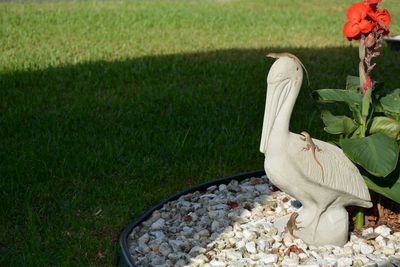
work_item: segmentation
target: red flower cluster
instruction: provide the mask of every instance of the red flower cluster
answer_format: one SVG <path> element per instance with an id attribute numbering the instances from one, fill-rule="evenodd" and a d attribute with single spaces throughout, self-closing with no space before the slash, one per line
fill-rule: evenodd
<path id="1" fill-rule="evenodd" d="M 379 32 L 380 30 L 383 35 L 387 35 L 389 33 L 389 29 L 391 18 L 389 12 L 385 9 L 382 10 L 376 7 L 381 0 L 364 0 L 364 2 L 355 3 L 351 5 L 346 14 L 348 20 L 343 29 L 343 34 L 350 40 L 354 39 L 359 40 L 362 33 L 366 35 L 371 32 L 375 27 Z"/>

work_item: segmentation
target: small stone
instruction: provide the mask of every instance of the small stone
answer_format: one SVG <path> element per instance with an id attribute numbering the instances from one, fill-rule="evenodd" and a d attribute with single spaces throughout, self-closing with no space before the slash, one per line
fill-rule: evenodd
<path id="1" fill-rule="evenodd" d="M 169 245 L 167 243 L 163 242 L 164 243 L 161 243 L 159 247 L 159 251 L 162 255 L 166 257 L 167 256 L 171 253 L 171 249 Z"/>
<path id="2" fill-rule="evenodd" d="M 267 184 L 257 184 L 256 186 L 255 184 L 255 189 L 261 193 L 268 193 L 270 192 L 269 185 Z"/>
<path id="3" fill-rule="evenodd" d="M 240 216 L 241 218 L 245 218 L 246 219 L 250 217 L 251 216 L 251 212 L 249 210 L 245 209 L 241 212 Z"/>
<path id="4" fill-rule="evenodd" d="M 384 237 L 386 237 L 390 236 L 391 229 L 385 225 L 381 225 L 376 228 L 375 228 L 374 232 Z"/>
<path id="5" fill-rule="evenodd" d="M 218 204 L 211 207 L 215 210 L 224 210 L 228 208 L 228 205 L 220 203 L 221 204 Z"/>
<path id="6" fill-rule="evenodd" d="M 235 261 L 241 259 L 242 259 L 242 253 L 235 251 L 228 251 L 226 254 L 226 259 L 230 261 Z"/>
<path id="7" fill-rule="evenodd" d="M 217 185 L 213 185 L 213 186 L 208 187 L 206 191 L 209 192 L 213 192 L 217 189 Z"/>
<path id="8" fill-rule="evenodd" d="M 254 242 L 252 241 L 247 243 L 246 242 L 246 246 L 245 244 L 246 249 L 249 253 L 253 254 L 257 253 L 256 247 Z"/>
<path id="9" fill-rule="evenodd" d="M 362 267 L 363 266 L 363 262 L 362 261 L 358 259 L 354 259 L 353 262 L 352 266 L 357 267 Z"/>
<path id="10" fill-rule="evenodd" d="M 219 261 L 215 259 L 213 259 L 213 260 L 209 262 L 210 266 L 215 267 L 223 267 L 227 266 L 227 264 L 221 261 Z"/>
<path id="11" fill-rule="evenodd" d="M 332 251 L 333 254 L 336 255 L 343 255 L 345 253 L 343 248 L 336 246 L 335 246 Z"/>
<path id="12" fill-rule="evenodd" d="M 374 233 L 374 229 L 371 227 L 368 228 L 363 230 L 362 232 L 362 236 L 364 237 L 369 235 L 373 233 Z"/>
<path id="13" fill-rule="evenodd" d="M 165 226 L 165 220 L 161 218 L 159 219 L 151 225 L 151 229 L 154 230 L 160 230 L 164 228 Z"/>
<path id="14" fill-rule="evenodd" d="M 397 267 L 400 266 L 400 256 L 389 256 L 389 260 L 393 265 Z"/>
<path id="15" fill-rule="evenodd" d="M 377 237 L 376 238 L 375 240 L 379 247 L 386 247 L 387 241 L 386 243 L 386 239 L 382 236 L 381 235 Z"/>
<path id="16" fill-rule="evenodd" d="M 396 254 L 395 253 L 395 249 L 393 248 L 388 247 L 384 247 L 382 250 L 382 253 L 389 256 L 392 255 Z"/>
<path id="17" fill-rule="evenodd" d="M 218 221 L 214 220 L 211 225 L 211 231 L 213 232 L 218 231 L 220 227 L 220 223 Z"/>
<path id="18" fill-rule="evenodd" d="M 210 236 L 210 232 L 206 229 L 202 229 L 204 230 L 201 230 L 198 232 L 199 236 L 208 237 Z"/>
<path id="19" fill-rule="evenodd" d="M 344 245 L 346 246 L 343 247 L 344 255 L 351 257 L 353 254 L 353 250 L 351 246 Z"/>
<path id="20" fill-rule="evenodd" d="M 328 265 L 329 266 L 335 266 L 337 263 L 338 259 L 333 255 L 326 255 L 328 256 L 324 256 L 324 258 L 323 258 Z"/>
<path id="21" fill-rule="evenodd" d="M 141 236 L 138 240 L 138 244 L 140 245 L 141 244 L 146 244 L 150 239 L 150 237 L 148 233 L 145 233 L 145 234 Z"/>
<path id="22" fill-rule="evenodd" d="M 208 258 L 204 255 L 199 255 L 194 258 L 191 258 L 190 260 L 191 264 L 195 265 L 196 266 L 204 266 L 203 264 L 208 261 Z"/>
<path id="23" fill-rule="evenodd" d="M 186 261 L 183 259 L 179 259 L 175 264 L 174 266 L 181 267 L 186 266 Z"/>
<path id="24" fill-rule="evenodd" d="M 242 240 L 240 240 L 236 242 L 235 246 L 237 249 L 241 249 L 241 248 L 245 247 L 246 243 Z"/>
<path id="25" fill-rule="evenodd" d="M 283 257 L 282 266 L 287 266 L 289 267 L 294 266 L 298 266 L 299 260 L 298 258 L 292 258 L 288 256 Z"/>
<path id="26" fill-rule="evenodd" d="M 165 239 L 165 235 L 163 231 L 157 231 L 149 233 L 153 236 L 154 236 L 155 239 L 159 240 L 163 240 Z"/>
<path id="27" fill-rule="evenodd" d="M 207 250 L 205 248 L 198 246 L 194 246 L 189 252 L 190 255 L 193 256 L 194 256 L 205 253 Z"/>
<path id="28" fill-rule="evenodd" d="M 165 258 L 155 254 L 151 256 L 151 266 L 159 266 L 165 263 Z"/>
<path id="29" fill-rule="evenodd" d="M 248 240 L 252 240 L 256 239 L 257 235 L 253 232 L 246 229 L 243 232 L 243 237 Z"/>
<path id="30" fill-rule="evenodd" d="M 304 261 L 304 260 L 308 258 L 308 255 L 307 254 L 302 252 L 303 253 L 299 253 L 298 255 L 300 260 Z"/>
<path id="31" fill-rule="evenodd" d="M 275 254 L 266 254 L 261 260 L 262 263 L 265 264 L 269 264 L 276 263 L 278 259 L 278 256 Z"/>
<path id="32" fill-rule="evenodd" d="M 257 247 L 257 251 L 260 252 L 265 252 L 265 251 L 267 247 L 267 242 L 264 240 L 257 240 L 256 243 Z"/>
<path id="33" fill-rule="evenodd" d="M 369 260 L 366 255 L 364 255 L 358 254 L 360 255 L 356 255 L 354 258 L 361 261 L 363 265 L 364 264 L 369 262 Z"/>
<path id="34" fill-rule="evenodd" d="M 181 240 L 169 240 L 169 244 L 172 248 L 174 252 L 180 252 L 184 246 L 186 244 Z"/>
<path id="35" fill-rule="evenodd" d="M 337 266 L 340 267 L 347 267 L 352 265 L 353 261 L 351 258 L 347 257 L 341 257 L 343 258 L 339 258 L 337 262 Z"/>
<path id="36" fill-rule="evenodd" d="M 180 201 L 180 205 L 183 207 L 191 207 L 192 205 L 192 203 L 188 201 L 182 200 L 184 201 Z"/>
<path id="37" fill-rule="evenodd" d="M 318 260 L 323 258 L 322 257 L 322 256 L 317 253 L 316 251 L 312 250 L 308 252 L 310 253 L 309 254 L 314 257 L 314 258 Z"/>
<path id="38" fill-rule="evenodd" d="M 286 233 L 283 238 L 283 241 L 284 245 L 288 247 L 293 243 L 293 239 L 290 234 Z"/>
<path id="39" fill-rule="evenodd" d="M 359 245 L 360 251 L 362 254 L 366 255 L 370 254 L 374 251 L 374 247 L 370 245 L 364 243 L 360 243 Z"/>

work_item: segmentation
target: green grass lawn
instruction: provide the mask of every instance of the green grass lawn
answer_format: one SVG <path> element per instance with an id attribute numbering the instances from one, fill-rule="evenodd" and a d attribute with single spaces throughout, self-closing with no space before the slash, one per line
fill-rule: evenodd
<path id="1" fill-rule="evenodd" d="M 304 85 L 292 117 L 291 131 L 307 130 L 314 137 L 324 138 L 318 107 L 311 95 L 313 89 L 343 87 L 346 74 L 357 74 L 357 43 L 351 44 L 340 33 L 345 20 L 345 11 L 352 1 L 319 1 L 267 0 L 263 1 L 116 1 L 57 3 L 4 3 L 0 4 L 0 241 L 0 266 L 111 266 L 116 264 L 119 232 L 140 212 L 173 193 L 193 185 L 219 177 L 263 168 L 263 155 L 258 152 L 264 108 L 267 70 L 273 61 L 264 55 L 272 51 L 287 51 L 297 54 L 309 71 L 311 85 Z M 399 87 L 400 55 L 385 48 L 373 75 L 390 87 Z M 398 1 L 385 0 L 380 5 L 391 10 L 393 23 L 392 32 L 400 34 Z"/>

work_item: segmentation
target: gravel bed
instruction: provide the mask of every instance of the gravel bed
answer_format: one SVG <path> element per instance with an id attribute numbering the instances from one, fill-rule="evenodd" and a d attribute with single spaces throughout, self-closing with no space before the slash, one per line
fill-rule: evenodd
<path id="1" fill-rule="evenodd" d="M 385 225 L 363 230 L 361 235 L 351 233 L 349 242 L 343 247 L 329 245 L 316 247 L 306 245 L 302 240 L 291 237 L 289 233 L 280 230 L 273 224 L 284 216 L 292 213 L 302 206 L 299 202 L 283 192 L 277 191 L 272 193 L 272 186 L 267 178 L 250 178 L 240 182 L 233 180 L 227 185 L 211 186 L 204 192 L 197 192 L 185 195 L 174 201 L 168 203 L 152 214 L 151 218 L 134 228 L 128 239 L 129 251 L 137 266 L 200 266 L 211 267 L 238 266 L 373 266 L 400 266 L 400 232 L 394 232 Z"/>

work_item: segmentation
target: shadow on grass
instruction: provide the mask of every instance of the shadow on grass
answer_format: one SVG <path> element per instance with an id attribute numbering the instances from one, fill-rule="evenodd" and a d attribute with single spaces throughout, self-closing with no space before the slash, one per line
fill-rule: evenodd
<path id="1" fill-rule="evenodd" d="M 258 50 L 223 50 L 211 52 L 145 57 L 114 62 L 101 61 L 47 68 L 43 70 L 4 73 L 0 76 L 1 98 L 0 104 L 1 172 L 1 223 L 3 228 L 0 243 L 9 244 L 11 257 L 4 257 L 5 265 L 48 265 L 57 262 L 75 265 L 99 264 L 110 265 L 115 257 L 117 235 L 124 226 L 143 209 L 181 189 L 215 178 L 262 168 L 264 158 L 258 151 L 265 102 L 266 72 L 274 60 L 264 58 L 267 52 L 280 52 L 282 49 L 266 48 Z M 320 88 L 342 88 L 347 74 L 357 75 L 357 48 L 301 48 L 285 49 L 300 58 L 308 70 L 311 86 L 304 84 L 293 113 L 291 127 L 292 132 L 305 130 L 315 137 L 324 138 L 318 109 L 310 91 Z M 398 79 L 400 55 L 385 49 L 374 75 L 391 87 L 398 86 Z M 22 257 L 15 257 L 15 250 Z"/>

